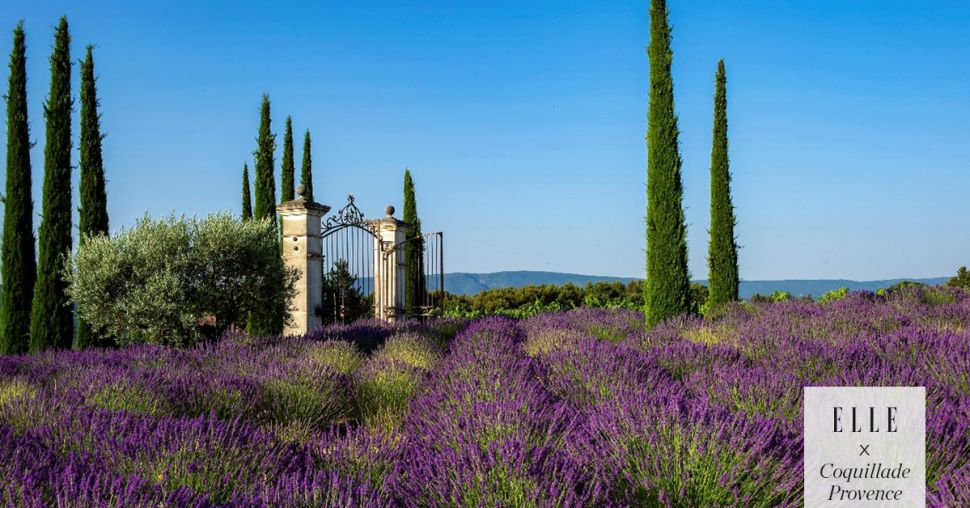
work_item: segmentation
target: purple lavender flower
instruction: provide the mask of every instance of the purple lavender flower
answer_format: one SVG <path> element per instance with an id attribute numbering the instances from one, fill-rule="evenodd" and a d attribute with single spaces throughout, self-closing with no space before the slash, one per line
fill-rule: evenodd
<path id="1" fill-rule="evenodd" d="M 854 385 L 926 386 L 927 390 L 927 500 L 933 507 L 970 505 L 970 294 L 950 289 L 907 288 L 886 294 L 852 293 L 821 305 L 798 300 L 769 304 L 734 304 L 705 319 L 683 316 L 646 331 L 640 311 L 592 309 L 544 314 L 519 321 L 495 317 L 466 321 L 447 320 L 391 324 L 369 321 L 320 328 L 302 337 L 249 337 L 234 331 L 218 342 L 185 350 L 145 345 L 117 350 L 67 351 L 0 357 L 0 504 L 16 506 L 345 506 L 533 505 L 538 506 L 654 505 L 659 506 L 793 506 L 801 504 L 801 391 L 803 386 Z"/>

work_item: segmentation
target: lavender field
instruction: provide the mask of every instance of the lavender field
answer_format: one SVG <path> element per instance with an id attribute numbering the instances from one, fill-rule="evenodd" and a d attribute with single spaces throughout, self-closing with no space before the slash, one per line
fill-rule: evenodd
<path id="1" fill-rule="evenodd" d="M 389 326 L 371 322 L 326 328 L 304 337 L 271 340 L 232 336 L 215 345 L 183 350 L 144 346 L 118 350 L 55 353 L 0 358 L 0 498 L 5 506 L 603 506 L 801 506 L 801 388 L 806 385 L 926 385 L 928 505 L 970 507 L 970 295 L 957 290 L 910 288 L 887 296 L 859 292 L 826 304 L 800 301 L 735 306 L 715 319 L 683 318 L 645 332 L 640 312 L 596 309 L 546 314 L 520 321 L 498 318 Z"/>

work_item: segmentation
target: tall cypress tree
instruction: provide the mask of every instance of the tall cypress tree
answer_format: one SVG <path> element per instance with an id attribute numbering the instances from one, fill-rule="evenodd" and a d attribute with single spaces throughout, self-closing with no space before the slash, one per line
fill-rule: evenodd
<path id="1" fill-rule="evenodd" d="M 290 201 L 294 199 L 294 191 L 295 187 L 294 180 L 294 171 L 295 173 L 292 124 L 291 117 L 288 116 L 286 121 L 284 137 L 281 172 L 281 202 Z"/>
<path id="2" fill-rule="evenodd" d="M 718 64 L 716 76 L 716 89 L 714 99 L 714 119 L 711 164 L 711 223 L 708 264 L 709 268 L 709 306 L 713 307 L 723 303 L 738 300 L 739 278 L 737 247 L 734 229 L 736 222 L 731 196 L 729 162 L 728 154 L 726 80 L 724 63 L 721 59 Z"/>
<path id="3" fill-rule="evenodd" d="M 652 0 L 650 9 L 651 37 L 648 53 L 650 66 L 650 82 L 647 142 L 648 153 L 647 190 L 647 275 L 645 300 L 647 324 L 652 326 L 669 317 L 690 311 L 690 285 L 687 261 L 686 228 L 682 202 L 681 158 L 679 153 L 677 120 L 674 107 L 673 83 L 671 73 L 672 56 L 666 0 Z"/>
<path id="4" fill-rule="evenodd" d="M 304 199 L 308 201 L 313 201 L 312 161 L 311 150 L 311 137 L 310 132 L 308 129 L 305 133 L 303 148 L 303 153 L 301 175 L 301 185 L 303 185 L 305 190 L 304 195 Z"/>
<path id="5" fill-rule="evenodd" d="M 30 350 L 35 351 L 56 347 L 70 348 L 74 337 L 73 315 L 66 289 L 67 285 L 63 275 L 64 257 L 70 254 L 72 242 L 71 177 L 71 115 L 73 106 L 70 81 L 71 77 L 70 40 L 67 18 L 63 16 L 55 33 L 55 45 L 50 59 L 51 69 L 51 80 L 49 97 L 45 105 L 46 135 L 42 211 L 42 218 L 39 230 L 39 250 L 38 271 L 33 296 L 30 335 Z"/>
<path id="6" fill-rule="evenodd" d="M 417 219 L 416 203 L 413 179 L 408 168 L 406 168 L 404 176 L 403 201 L 403 211 L 402 220 L 412 226 Z"/>
<path id="7" fill-rule="evenodd" d="M 4 199 L 4 218 L 0 275 L 2 287 L 0 291 L 0 355 L 26 352 L 28 348 L 32 297 L 36 274 L 35 243 L 33 232 L 33 204 L 32 200 L 29 128 L 27 119 L 26 60 L 23 24 L 21 21 L 14 30 L 13 48 L 11 52 L 9 86 L 6 97 L 7 119 L 6 191 Z"/>
<path id="8" fill-rule="evenodd" d="M 243 221 L 251 220 L 253 216 L 249 178 L 248 165 L 244 163 L 244 167 L 242 181 L 242 213 L 241 217 Z"/>
<path id="9" fill-rule="evenodd" d="M 257 140 L 257 149 L 254 155 L 256 160 L 255 173 L 255 203 L 253 213 L 253 218 L 260 219 L 269 217 L 274 224 L 276 223 L 275 200 L 275 183 L 274 166 L 275 136 L 271 131 L 271 114 L 269 96 L 264 94 L 261 107 L 260 123 Z"/>
<path id="10" fill-rule="evenodd" d="M 255 173 L 255 200 L 253 212 L 253 219 L 259 219 L 268 218 L 275 226 L 276 222 L 276 204 L 274 166 L 275 136 L 271 131 L 271 114 L 269 97 L 264 94 L 261 108 L 260 123 L 257 140 L 258 147 L 254 155 L 256 160 Z M 285 302 L 280 308 L 267 308 L 256 314 L 251 314 L 247 327 L 249 333 L 256 335 L 268 335 L 281 333 L 286 316 Z M 282 258 L 278 261 L 282 264 Z"/>
<path id="11" fill-rule="evenodd" d="M 404 177 L 403 215 L 402 220 L 410 226 L 404 251 L 405 257 L 405 306 L 409 314 L 415 313 L 417 307 L 422 304 L 424 287 L 423 280 L 423 245 L 420 220 L 417 213 L 415 193 L 413 181 L 410 171 L 406 169 Z"/>
<path id="12" fill-rule="evenodd" d="M 100 130 L 99 102 L 97 97 L 92 48 L 89 44 L 86 49 L 86 56 L 81 69 L 81 88 L 80 175 L 80 198 L 79 231 L 82 242 L 86 236 L 107 235 L 109 223 L 102 152 L 102 144 L 103 136 Z M 104 337 L 97 336 L 87 323 L 78 318 L 77 340 L 76 347 L 80 349 L 93 346 L 109 346 L 111 342 Z"/>

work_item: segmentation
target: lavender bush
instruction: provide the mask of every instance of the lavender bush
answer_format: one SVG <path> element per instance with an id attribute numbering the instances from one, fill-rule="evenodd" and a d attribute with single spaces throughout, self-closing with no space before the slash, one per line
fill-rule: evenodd
<path id="1" fill-rule="evenodd" d="M 848 293 L 820 304 L 796 300 L 729 306 L 707 320 L 686 316 L 645 331 L 639 311 L 596 309 L 544 314 L 519 321 L 503 318 L 390 325 L 371 321 L 323 328 L 302 337 L 250 337 L 230 334 L 218 343 L 183 350 L 145 344 L 124 349 L 0 357 L 0 505 L 9 506 L 630 506 L 799 506 L 802 501 L 801 387 L 808 385 L 918 385 L 927 387 L 927 494 L 930 506 L 970 506 L 970 296 L 960 290 L 911 287 L 881 294 Z"/>

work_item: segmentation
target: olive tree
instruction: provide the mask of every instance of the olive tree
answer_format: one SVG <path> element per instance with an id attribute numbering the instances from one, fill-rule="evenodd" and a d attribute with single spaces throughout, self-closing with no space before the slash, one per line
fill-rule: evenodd
<path id="1" fill-rule="evenodd" d="M 215 214 L 202 219 L 170 217 L 162 219 L 142 218 L 135 226 L 111 237 L 101 235 L 82 238 L 76 253 L 68 260 L 66 269 L 70 296 L 75 300 L 78 315 L 97 330 L 113 338 L 118 344 L 151 343 L 180 346 L 216 338 L 231 325 L 243 326 L 250 315 L 260 316 L 270 309 L 287 309 L 298 274 L 286 268 L 279 254 L 275 225 L 268 219 L 241 221 L 227 214 Z"/>

